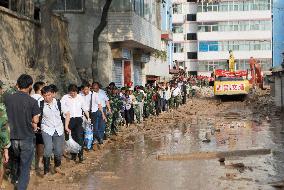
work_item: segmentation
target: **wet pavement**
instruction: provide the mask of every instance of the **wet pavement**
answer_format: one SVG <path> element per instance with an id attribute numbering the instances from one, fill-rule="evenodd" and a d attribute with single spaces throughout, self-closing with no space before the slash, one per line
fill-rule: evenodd
<path id="1" fill-rule="evenodd" d="M 138 135 L 133 135 L 133 143 L 114 147 L 103 157 L 99 166 L 97 167 L 85 177 L 79 180 L 81 189 L 89 189 L 106 190 L 110 189 L 121 190 L 171 190 L 206 189 L 210 190 L 221 189 L 276 189 L 269 184 L 276 181 L 283 181 L 284 177 L 284 123 L 280 116 L 273 115 L 268 118 L 251 110 L 242 103 L 228 102 L 223 103 L 229 108 L 220 112 L 213 111 L 212 113 L 202 114 L 197 113 L 191 121 L 187 123 L 181 122 L 176 123 L 171 126 L 164 125 L 168 132 L 154 139 L 151 136 L 138 133 Z M 235 157 L 227 158 L 224 164 L 219 162 L 218 159 L 206 160 L 159 161 L 156 156 L 159 154 L 188 153 L 200 151 L 230 151 L 244 149 L 255 149 L 257 148 L 272 148 L 272 153 L 268 155 L 263 155 L 244 157 Z M 241 167 L 233 167 L 232 164 L 238 164 L 241 163 Z"/>

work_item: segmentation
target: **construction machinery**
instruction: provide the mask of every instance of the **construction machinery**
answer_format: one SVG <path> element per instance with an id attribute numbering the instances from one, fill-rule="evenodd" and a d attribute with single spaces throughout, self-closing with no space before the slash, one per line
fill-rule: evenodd
<path id="1" fill-rule="evenodd" d="M 264 89 L 263 82 L 263 78 L 261 69 L 261 65 L 260 64 L 255 58 L 251 57 L 249 61 L 250 68 L 251 74 L 251 79 L 249 81 L 252 87 L 258 87 L 262 89 Z"/>
<path id="2" fill-rule="evenodd" d="M 231 52 L 230 50 L 230 56 L 228 62 L 229 71 L 218 69 L 214 71 L 214 79 L 215 77 L 214 84 L 214 95 L 217 96 L 222 96 L 227 95 L 225 96 L 236 95 L 240 95 L 244 96 L 248 94 L 250 90 L 251 87 L 250 82 L 248 79 L 248 72 L 246 71 L 235 71 L 235 61 L 232 50 Z"/>

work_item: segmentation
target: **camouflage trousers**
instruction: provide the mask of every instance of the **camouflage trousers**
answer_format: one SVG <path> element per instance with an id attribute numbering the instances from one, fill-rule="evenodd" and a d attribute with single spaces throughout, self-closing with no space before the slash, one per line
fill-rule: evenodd
<path id="1" fill-rule="evenodd" d="M 111 126 L 113 122 L 113 113 L 107 115 L 107 119 L 105 131 L 105 134 L 108 138 L 110 136 L 111 130 Z"/>
<path id="2" fill-rule="evenodd" d="M 135 121 L 136 119 L 137 123 L 140 123 L 140 117 L 141 113 L 140 115 L 140 109 L 138 104 L 134 104 L 133 106 L 135 117 Z"/>
<path id="3" fill-rule="evenodd" d="M 179 95 L 175 97 L 173 97 L 173 108 L 175 108 L 175 109 L 179 107 L 182 103 L 182 97 L 183 96 Z"/>
<path id="4" fill-rule="evenodd" d="M 149 108 L 150 112 L 151 115 L 155 115 L 155 103 L 153 100 L 150 104 Z"/>
<path id="5" fill-rule="evenodd" d="M 119 112 L 115 112 L 113 113 L 112 113 L 107 116 L 107 120 L 105 132 L 106 136 L 110 136 L 112 131 L 117 129 L 117 127 L 120 123 L 120 114 Z"/>
<path id="6" fill-rule="evenodd" d="M 173 109 L 175 104 L 174 99 L 174 97 L 171 97 L 169 100 L 169 109 Z"/>

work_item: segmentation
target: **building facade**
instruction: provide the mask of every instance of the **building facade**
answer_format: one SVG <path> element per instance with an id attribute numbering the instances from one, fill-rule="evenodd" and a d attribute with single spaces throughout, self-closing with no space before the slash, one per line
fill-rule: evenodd
<path id="1" fill-rule="evenodd" d="M 154 0 L 129 0 L 119 1 L 113 0 L 108 14 L 107 25 L 99 39 L 100 45 L 98 72 L 97 80 L 105 86 L 111 82 L 115 82 L 117 86 L 123 86 L 128 83 L 132 82 L 134 86 L 139 85 L 145 85 L 149 79 L 159 80 L 168 76 L 168 65 L 166 60 L 162 60 L 160 56 L 155 56 L 157 53 L 162 51 L 161 33 L 161 2 Z M 98 0 L 76 0 L 74 1 L 60 0 L 56 8 L 56 11 L 63 12 L 69 23 L 70 40 L 75 62 L 79 71 L 81 78 L 91 79 L 91 75 L 92 51 L 93 31 L 100 21 L 101 15 L 101 11 L 104 1 Z"/>
<path id="2" fill-rule="evenodd" d="M 262 66 L 262 70 L 267 71 L 272 67 L 272 21 L 271 0 L 233 0 L 211 1 L 181 0 L 175 0 L 173 7 L 173 58 L 178 65 L 184 66 L 189 73 L 201 75 L 210 75 L 214 69 L 218 68 L 223 69 L 227 69 L 227 61 L 229 57 L 229 50 L 233 50 L 236 61 L 236 70 L 243 70 L 249 69 L 248 61 L 251 56 L 259 60 Z"/>
<path id="3" fill-rule="evenodd" d="M 170 78 L 169 71 L 169 66 L 171 65 L 172 61 L 172 34 L 171 30 L 172 24 L 172 0 L 163 0 L 161 4 L 160 5 L 161 30 L 161 48 L 160 52 L 159 50 L 154 52 L 152 58 L 149 63 L 151 64 L 146 64 L 147 82 L 153 83 L 151 82 L 155 81 L 165 81 L 169 79 Z"/>

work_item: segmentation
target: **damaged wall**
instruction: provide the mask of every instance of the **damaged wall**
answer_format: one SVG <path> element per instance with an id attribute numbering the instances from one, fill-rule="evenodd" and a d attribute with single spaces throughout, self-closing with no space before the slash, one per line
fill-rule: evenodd
<path id="1" fill-rule="evenodd" d="M 45 22 L 44 18 L 41 23 L 37 23 L 27 17 L 20 15 L 0 6 L 0 80 L 9 81 L 13 84 L 20 74 L 25 73 L 32 75 L 35 80 L 42 80 L 49 83 L 56 83 L 61 89 L 66 87 L 65 83 L 74 83 L 79 84 L 80 80 L 73 61 L 68 36 L 68 28 L 67 23 L 59 16 L 50 16 L 50 22 Z"/>

